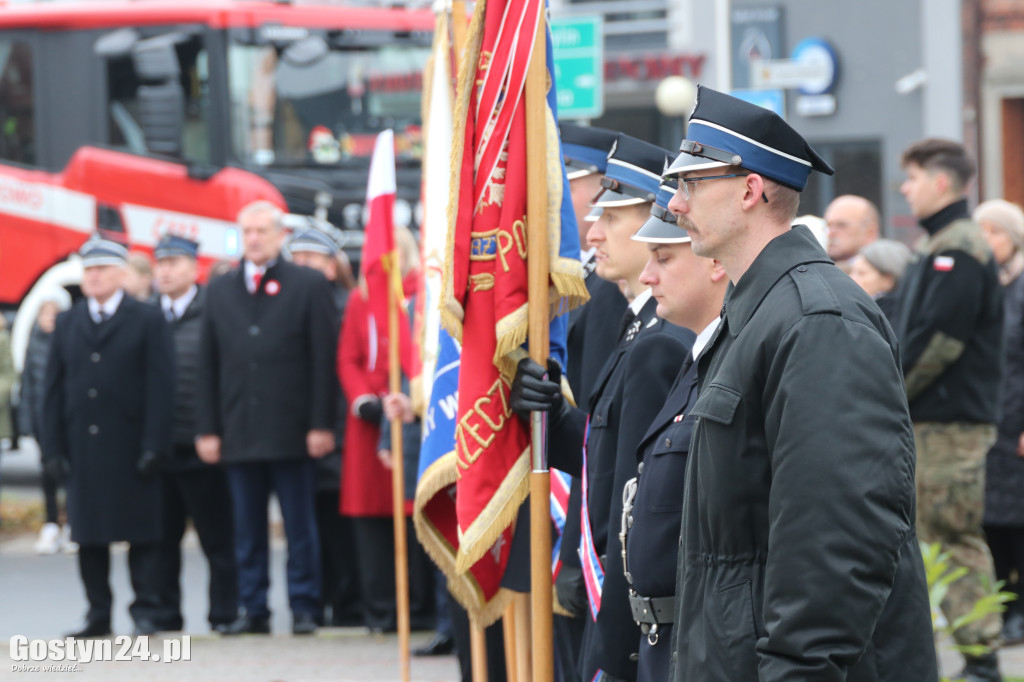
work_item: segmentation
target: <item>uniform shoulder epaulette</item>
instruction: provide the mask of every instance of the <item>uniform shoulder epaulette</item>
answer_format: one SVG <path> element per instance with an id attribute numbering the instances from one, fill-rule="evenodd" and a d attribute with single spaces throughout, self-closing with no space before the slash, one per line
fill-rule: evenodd
<path id="1" fill-rule="evenodd" d="M 800 300 L 803 315 L 827 313 L 841 314 L 842 310 L 838 298 L 829 283 L 816 267 L 804 265 L 800 265 L 790 270 L 789 274 L 796 287 Z"/>
<path id="2" fill-rule="evenodd" d="M 992 257 L 992 252 L 977 224 L 968 219 L 957 220 L 940 230 L 925 243 L 924 250 L 927 254 L 932 255 L 948 251 L 963 251 L 982 264 L 987 264 Z"/>

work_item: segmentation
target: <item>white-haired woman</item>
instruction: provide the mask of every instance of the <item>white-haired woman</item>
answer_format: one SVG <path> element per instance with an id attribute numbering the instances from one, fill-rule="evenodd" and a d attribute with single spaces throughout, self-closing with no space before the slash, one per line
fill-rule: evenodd
<path id="1" fill-rule="evenodd" d="M 898 303 L 897 297 L 889 295 L 899 282 L 905 271 L 911 256 L 909 248 L 900 242 L 886 239 L 879 239 L 864 246 L 850 262 L 850 277 L 874 299 L 894 327 L 896 323 Z"/>
<path id="2" fill-rule="evenodd" d="M 983 525 L 993 558 L 997 578 L 1007 582 L 1007 589 L 1021 595 L 1024 572 L 1024 497 L 1020 494 L 1024 487 L 1024 276 L 1024 213 L 1019 206 L 1003 200 L 992 200 L 980 204 L 974 212 L 974 219 L 981 227 L 993 251 L 1004 287 L 1004 382 L 1002 400 L 1002 417 L 998 427 L 997 440 L 986 458 L 986 489 Z M 1024 606 L 1018 601 L 1010 603 L 1004 615 L 1003 639 L 1008 644 L 1024 643 Z"/>

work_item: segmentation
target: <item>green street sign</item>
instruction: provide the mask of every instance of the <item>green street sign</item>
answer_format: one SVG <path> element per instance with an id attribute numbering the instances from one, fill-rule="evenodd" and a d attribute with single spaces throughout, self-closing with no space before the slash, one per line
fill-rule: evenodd
<path id="1" fill-rule="evenodd" d="M 604 78 L 603 39 L 603 18 L 599 16 L 575 16 L 553 19 L 550 24 L 553 47 L 553 54 L 559 119 L 594 118 L 601 116 L 604 110 L 603 91 Z"/>

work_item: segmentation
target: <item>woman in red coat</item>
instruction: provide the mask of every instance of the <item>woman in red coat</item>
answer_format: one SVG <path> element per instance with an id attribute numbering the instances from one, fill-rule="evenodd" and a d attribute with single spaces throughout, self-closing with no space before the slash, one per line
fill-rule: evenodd
<path id="1" fill-rule="evenodd" d="M 394 631 L 397 626 L 395 596 L 391 471 L 378 455 L 381 424 L 388 428 L 383 416 L 382 398 L 388 393 L 388 333 L 386 320 L 375 320 L 366 297 L 365 285 L 360 285 L 350 295 L 340 337 L 337 364 L 340 382 L 350 407 L 343 454 L 340 510 L 342 515 L 351 517 L 355 535 L 366 625 L 375 632 Z M 431 578 L 429 561 L 418 544 L 410 524 L 408 528 L 410 572 L 417 575 L 410 580 L 411 622 L 413 629 L 433 629 L 433 587 L 420 588 L 419 575 L 425 572 Z M 403 281 L 407 295 L 414 291 L 416 282 L 415 268 L 411 266 Z M 415 266 L 415 260 L 405 256 L 402 262 Z M 411 514 L 411 501 L 406 501 L 406 515 Z M 415 474 L 415 463 L 406 461 L 405 466 L 412 466 Z"/>
<path id="2" fill-rule="evenodd" d="M 360 287 L 354 289 L 349 299 L 340 338 L 337 365 L 341 384 L 350 408 L 347 418 L 345 442 L 343 452 L 342 485 L 340 511 L 342 515 L 358 518 L 373 517 L 391 519 L 392 501 L 390 472 L 376 455 L 383 412 L 381 400 L 388 390 L 388 355 L 386 321 L 383 326 L 371 316 L 364 291 Z"/>

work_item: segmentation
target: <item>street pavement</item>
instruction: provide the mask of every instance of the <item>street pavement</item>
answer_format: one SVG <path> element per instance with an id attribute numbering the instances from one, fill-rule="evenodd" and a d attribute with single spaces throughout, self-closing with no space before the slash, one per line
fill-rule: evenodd
<path id="1" fill-rule="evenodd" d="M 286 547 L 282 539 L 272 541 L 270 602 L 273 635 L 223 638 L 211 632 L 206 619 L 208 570 L 196 537 L 191 531 L 184 541 L 182 578 L 184 633 L 166 633 L 148 641 L 150 653 L 163 654 L 163 639 L 182 641 L 182 635 L 190 635 L 191 661 L 158 662 L 137 660 L 80 662 L 12 660 L 11 638 L 20 635 L 32 640 L 58 639 L 81 623 L 87 606 L 79 578 L 75 554 L 40 556 L 33 551 L 36 534 L 0 535 L 0 681 L 73 680 L 80 682 L 158 682 L 184 680 L 199 682 L 304 682 L 350 680 L 399 680 L 398 637 L 394 635 L 371 635 L 365 628 L 323 628 L 310 638 L 290 635 L 291 617 L 287 604 L 285 573 Z M 21 502 L 40 501 L 38 452 L 23 439 L 21 452 L 0 454 L 0 500 Z M 132 594 L 128 573 L 126 544 L 112 548 L 111 583 L 114 595 L 113 636 L 132 634 L 132 623 L 127 610 Z M 459 668 L 455 657 L 411 658 L 412 680 L 459 680 Z M 65 672 L 16 672 L 15 665 L 43 666 L 63 664 L 75 667 L 75 673 Z M 413 649 L 426 643 L 433 636 L 433 632 L 413 632 L 411 639 Z M 111 652 L 116 655 L 122 648 L 114 638 Z"/>
<path id="2" fill-rule="evenodd" d="M 75 682 L 159 682 L 185 680 L 192 682 L 301 682 L 400 679 L 396 635 L 371 635 L 363 628 L 323 628 L 313 637 L 292 637 L 285 585 L 286 546 L 279 537 L 272 542 L 270 603 L 273 635 L 223 638 L 211 632 L 206 619 L 207 567 L 196 537 L 191 531 L 184 540 L 182 584 L 185 632 L 164 634 L 148 641 L 150 653 L 164 654 L 164 639 L 182 641 L 182 635 L 190 635 L 191 661 L 99 661 L 73 663 L 54 661 L 13 661 L 9 642 L 15 636 L 44 640 L 58 639 L 81 622 L 87 608 L 74 555 L 39 556 L 34 553 L 35 534 L 0 535 L 0 681 L 66 679 L 70 672 L 17 672 L 14 665 L 73 665 Z M 38 452 L 23 439 L 20 452 L 0 454 L 0 500 L 40 501 Z M 112 550 L 111 581 L 114 594 L 113 630 L 115 635 L 131 635 L 132 625 L 127 609 L 131 594 L 125 545 L 119 544 Z M 412 680 L 460 680 L 456 657 L 411 658 Z M 1000 651 L 1001 668 L 1005 676 L 1024 678 L 1024 645 Z M 939 643 L 942 672 L 949 677 L 959 671 L 962 662 L 947 640 Z M 431 639 L 431 632 L 413 632 L 413 649 Z M 114 640 L 113 654 L 122 649 Z"/>

